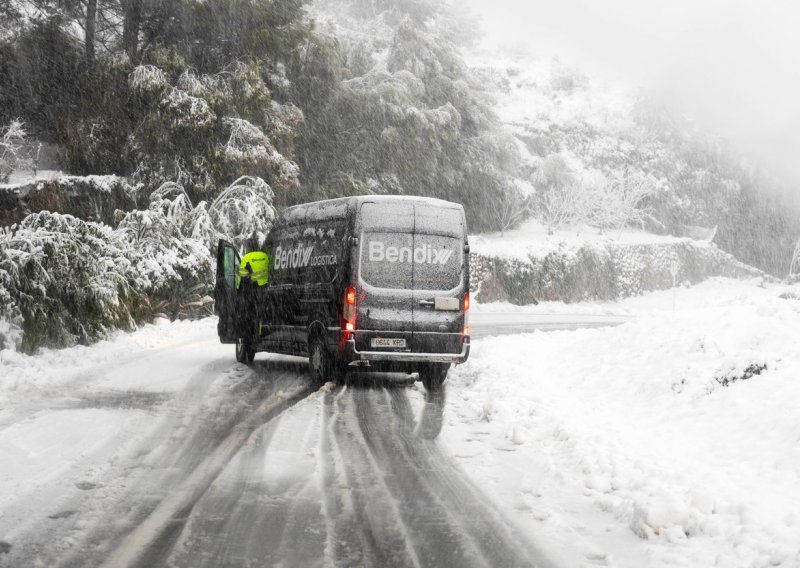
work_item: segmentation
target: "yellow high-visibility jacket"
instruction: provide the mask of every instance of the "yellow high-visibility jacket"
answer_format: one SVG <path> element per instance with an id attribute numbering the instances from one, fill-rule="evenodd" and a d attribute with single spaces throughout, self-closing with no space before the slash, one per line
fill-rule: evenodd
<path id="1" fill-rule="evenodd" d="M 248 278 L 259 286 L 265 286 L 268 282 L 268 272 L 270 264 L 270 258 L 265 252 L 259 251 L 254 251 L 244 255 L 241 259 L 237 287 L 238 288 L 243 278 Z"/>

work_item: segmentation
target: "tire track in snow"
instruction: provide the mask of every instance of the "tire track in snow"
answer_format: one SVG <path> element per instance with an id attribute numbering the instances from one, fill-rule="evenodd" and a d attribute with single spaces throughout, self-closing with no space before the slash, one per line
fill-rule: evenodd
<path id="1" fill-rule="evenodd" d="M 281 558 L 286 566 L 314 566 L 319 564 L 324 549 L 325 531 L 321 524 L 321 494 L 315 479 L 315 457 L 309 450 L 317 445 L 317 406 L 307 399 L 285 411 L 255 431 L 194 507 L 180 537 L 171 550 L 165 550 L 158 562 L 177 567 L 265 565 L 270 558 Z M 297 545 L 301 537 L 303 546 Z"/>
<path id="2" fill-rule="evenodd" d="M 292 380 L 286 386 L 286 390 L 276 389 L 254 410 L 245 418 L 234 425 L 231 431 L 196 464 L 177 487 L 172 488 L 170 492 L 140 524 L 128 534 L 108 558 L 104 561 L 103 566 L 157 566 L 177 540 L 195 505 L 249 438 L 256 429 L 308 394 L 308 387 L 305 380 Z M 185 454 L 197 456 L 201 455 L 191 443 L 182 447 Z"/>
<path id="3" fill-rule="evenodd" d="M 360 564 L 374 566 L 421 566 L 415 550 L 410 544 L 407 531 L 401 520 L 400 513 L 381 472 L 380 464 L 376 460 L 355 420 L 354 394 L 362 391 L 345 387 L 332 401 L 331 406 L 335 406 L 335 412 L 329 421 L 329 430 L 332 434 L 330 446 L 332 460 L 338 467 L 337 476 L 340 490 L 345 492 L 349 506 L 336 516 L 329 516 L 328 522 L 334 529 L 334 533 L 356 535 L 361 547 L 338 546 L 330 560 L 334 566 L 350 566 L 355 561 Z"/>

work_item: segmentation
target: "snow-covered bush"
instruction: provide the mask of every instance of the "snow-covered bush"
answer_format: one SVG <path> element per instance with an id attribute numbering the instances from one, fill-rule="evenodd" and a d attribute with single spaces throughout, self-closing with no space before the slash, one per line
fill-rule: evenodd
<path id="1" fill-rule="evenodd" d="M 542 160 L 532 176 L 532 182 L 537 189 L 535 204 L 535 215 L 551 232 L 564 226 L 585 224 L 603 230 L 611 229 L 618 230 L 631 225 L 641 226 L 652 219 L 652 210 L 645 201 L 656 192 L 657 183 L 654 178 L 637 170 L 611 173 L 607 175 L 598 170 L 590 170 L 578 175 L 562 154 L 551 154 Z"/>
<path id="2" fill-rule="evenodd" d="M 608 239 L 603 242 L 584 244 L 578 247 L 560 247 L 540 256 L 531 256 L 526 259 L 481 256 L 475 253 L 471 255 L 471 286 L 479 302 L 488 302 L 502 300 L 521 305 L 547 301 L 615 300 L 673 286 L 672 267 L 678 266 L 678 281 L 696 283 L 713 276 L 742 277 L 763 276 L 761 272 L 739 262 L 735 258 L 712 245 L 698 244 L 688 239 L 670 243 L 628 244 Z"/>
<path id="3" fill-rule="evenodd" d="M 10 267 L 8 263 L 3 261 L 6 257 L 6 251 L 11 233 L 10 229 L 0 227 L 0 350 L 10 348 L 14 349 L 20 345 L 22 338 L 22 316 L 16 299 L 12 294 L 12 288 L 13 284 L 11 274 L 7 271 Z"/>
<path id="4" fill-rule="evenodd" d="M 131 284 L 135 279 L 134 267 L 129 257 L 129 245 L 109 227 L 56 213 L 40 212 L 29 216 L 15 229 L 4 232 L 0 261 L 0 271 L 8 274 L 8 293 L 16 304 L 23 319 L 22 328 L 24 332 L 20 346 L 24 351 L 31 351 L 41 345 L 61 347 L 92 342 L 114 329 L 129 329 L 135 326 L 134 315 L 145 299 Z"/>
<path id="5" fill-rule="evenodd" d="M 119 225 L 117 229 L 97 223 L 83 221 L 73 216 L 44 211 L 27 216 L 17 227 L 0 231 L 0 348 L 16 347 L 29 352 L 41 346 L 60 347 L 94 342 L 114 329 L 128 329 L 158 313 L 174 318 L 209 314 L 211 305 L 208 293 L 213 285 L 213 264 L 211 254 L 204 239 L 183 235 L 180 219 L 191 221 L 193 211 L 183 210 L 168 200 L 161 200 L 145 211 L 118 212 Z"/>
<path id="6" fill-rule="evenodd" d="M 183 236 L 179 225 L 173 222 L 169 212 L 161 208 L 157 202 L 150 210 L 128 212 L 120 221 L 117 231 L 130 247 L 128 255 L 133 268 L 132 287 L 147 294 L 147 306 L 150 311 L 164 314 L 173 319 L 190 314 L 208 306 L 207 296 L 213 282 L 212 261 L 209 249 L 202 240 Z"/>
<path id="7" fill-rule="evenodd" d="M 175 182 L 169 182 L 164 184 L 150 195 L 151 209 L 160 210 L 168 221 L 185 235 L 203 241 L 210 250 L 215 251 L 218 239 L 225 238 L 241 249 L 249 236 L 255 233 L 263 240 L 270 229 L 275 217 L 275 209 L 273 205 L 274 194 L 271 188 L 263 179 L 244 176 L 231 183 L 211 204 L 203 201 L 194 206 L 184 187 Z"/>
<path id="8" fill-rule="evenodd" d="M 262 241 L 270 229 L 275 217 L 275 211 L 273 204 L 274 193 L 268 184 L 259 178 L 253 178 L 244 176 L 235 181 L 212 202 L 207 206 L 208 215 L 217 231 L 226 236 L 236 245 L 241 248 L 248 237 L 254 233 L 259 234 Z"/>
<path id="9" fill-rule="evenodd" d="M 589 189 L 590 179 L 587 184 L 573 172 L 563 156 L 556 154 L 552 154 L 542 161 L 532 178 L 533 183 L 537 190 L 535 197 L 535 215 L 547 227 L 550 233 L 566 225 L 573 225 L 583 223 L 587 219 L 589 211 L 593 208 L 593 198 L 594 192 Z"/>
<path id="10" fill-rule="evenodd" d="M 800 240 L 795 244 L 790 263 L 788 277 L 794 280 L 798 279 L 800 272 Z"/>
<path id="11" fill-rule="evenodd" d="M 512 229 L 531 216 L 533 209 L 533 201 L 532 196 L 526 196 L 518 187 L 510 187 L 504 192 L 494 195 L 491 204 L 489 214 L 494 220 L 496 225 L 500 230 L 502 235 L 508 230 Z"/>
<path id="12" fill-rule="evenodd" d="M 146 93 L 149 92 L 159 92 L 169 87 L 169 79 L 166 73 L 159 68 L 152 65 L 138 65 L 130 75 L 129 80 L 130 87 L 136 92 Z"/>

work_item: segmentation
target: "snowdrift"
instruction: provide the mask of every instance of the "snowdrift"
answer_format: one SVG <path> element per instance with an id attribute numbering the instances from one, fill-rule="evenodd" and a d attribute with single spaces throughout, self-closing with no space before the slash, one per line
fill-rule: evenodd
<path id="1" fill-rule="evenodd" d="M 611 328 L 496 337 L 475 342 L 469 362 L 450 371 L 442 438 L 466 469 L 542 541 L 550 544 L 564 566 L 596 565 L 590 558 L 615 567 L 709 566 L 732 567 L 800 566 L 800 444 L 800 426 L 796 411 L 800 393 L 800 301 L 797 287 L 714 279 L 695 287 L 677 289 L 677 310 L 671 310 L 673 291 L 649 294 L 614 304 L 635 314 L 630 322 Z"/>

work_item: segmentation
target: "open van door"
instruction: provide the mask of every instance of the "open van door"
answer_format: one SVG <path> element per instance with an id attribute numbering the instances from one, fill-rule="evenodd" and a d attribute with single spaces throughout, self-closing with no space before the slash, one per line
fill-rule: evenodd
<path id="1" fill-rule="evenodd" d="M 232 244 L 224 240 L 220 240 L 218 245 L 215 292 L 215 313 L 219 316 L 218 325 L 218 333 L 221 343 L 237 343 L 238 339 L 236 315 L 236 294 L 237 276 L 240 263 L 240 256 Z"/>

